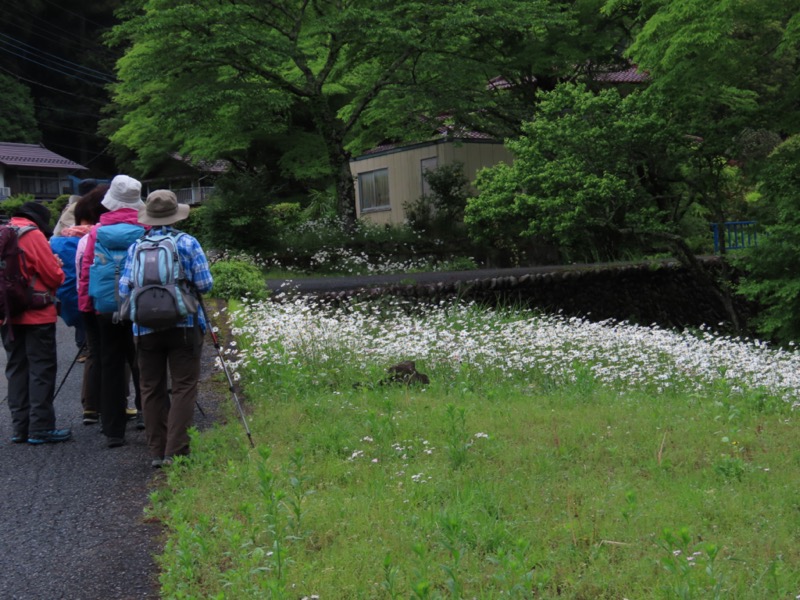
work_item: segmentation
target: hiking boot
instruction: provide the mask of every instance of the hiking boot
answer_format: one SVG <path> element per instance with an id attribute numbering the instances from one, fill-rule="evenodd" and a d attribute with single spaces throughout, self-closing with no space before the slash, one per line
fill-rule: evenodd
<path id="1" fill-rule="evenodd" d="M 140 410 L 136 417 L 136 429 L 139 430 L 144 430 L 145 428 L 145 424 L 143 414 Z"/>
<path id="2" fill-rule="evenodd" d="M 98 423 L 100 415 L 97 411 L 84 411 L 83 416 L 83 425 L 89 425 Z"/>
<path id="3" fill-rule="evenodd" d="M 124 438 L 118 437 L 109 437 L 107 440 L 107 448 L 115 448 L 123 446 L 125 442 Z"/>
<path id="4" fill-rule="evenodd" d="M 48 443 L 54 443 L 68 441 L 71 437 L 71 429 L 54 429 L 54 430 L 34 432 L 30 434 L 27 440 L 28 444 L 37 445 Z"/>

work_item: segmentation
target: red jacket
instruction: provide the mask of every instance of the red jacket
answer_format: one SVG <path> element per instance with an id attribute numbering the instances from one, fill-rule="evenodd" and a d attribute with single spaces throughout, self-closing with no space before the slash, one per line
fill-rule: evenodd
<path id="1" fill-rule="evenodd" d="M 45 236 L 37 227 L 19 238 L 19 246 L 25 254 L 25 261 L 22 268 L 27 277 L 37 276 L 33 288 L 38 291 L 50 291 L 54 298 L 56 290 L 64 281 L 65 275 Z M 57 319 L 56 305 L 52 304 L 39 309 L 30 309 L 10 319 L 12 324 L 38 325 L 42 324 L 55 323 Z M 34 222 L 24 217 L 11 217 L 10 224 L 18 227 L 35 226 Z"/>

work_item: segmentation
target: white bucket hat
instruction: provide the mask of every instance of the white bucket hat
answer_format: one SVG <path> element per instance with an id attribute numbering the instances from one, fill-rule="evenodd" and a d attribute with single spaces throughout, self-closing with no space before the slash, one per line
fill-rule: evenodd
<path id="1" fill-rule="evenodd" d="M 124 208 L 140 209 L 143 205 L 141 198 L 141 183 L 137 180 L 126 175 L 117 175 L 112 180 L 109 188 L 102 201 L 102 205 L 112 212 Z"/>

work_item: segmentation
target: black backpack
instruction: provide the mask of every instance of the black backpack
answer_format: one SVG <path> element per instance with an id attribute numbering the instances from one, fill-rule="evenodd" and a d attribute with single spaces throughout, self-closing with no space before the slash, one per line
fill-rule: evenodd
<path id="1" fill-rule="evenodd" d="M 24 274 L 26 270 L 25 255 L 23 251 L 19 246 L 19 238 L 37 227 L 33 226 L 18 227 L 13 225 L 1 225 L 0 230 L 0 318 L 3 322 L 32 308 L 41 308 L 54 302 L 52 294 L 45 292 L 34 292 L 35 275 L 29 280 Z"/>

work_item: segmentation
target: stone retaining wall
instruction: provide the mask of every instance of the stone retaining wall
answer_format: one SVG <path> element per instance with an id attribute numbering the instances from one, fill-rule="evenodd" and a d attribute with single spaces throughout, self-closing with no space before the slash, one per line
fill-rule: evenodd
<path id="1" fill-rule="evenodd" d="M 391 295 L 428 302 L 455 297 L 496 306 L 515 306 L 541 309 L 546 312 L 558 312 L 570 316 L 581 316 L 596 320 L 614 319 L 647 325 L 654 324 L 671 328 L 697 327 L 707 325 L 715 329 L 730 330 L 730 325 L 727 313 L 713 291 L 705 288 L 682 266 L 666 262 L 576 269 L 511 276 L 458 281 L 451 283 L 394 285 L 321 294 L 316 297 L 323 301 L 338 301 L 351 298 L 373 299 Z M 754 308 L 738 300 L 737 307 L 744 324 Z M 705 264 L 714 272 L 722 267 L 718 259 L 708 259 Z"/>

